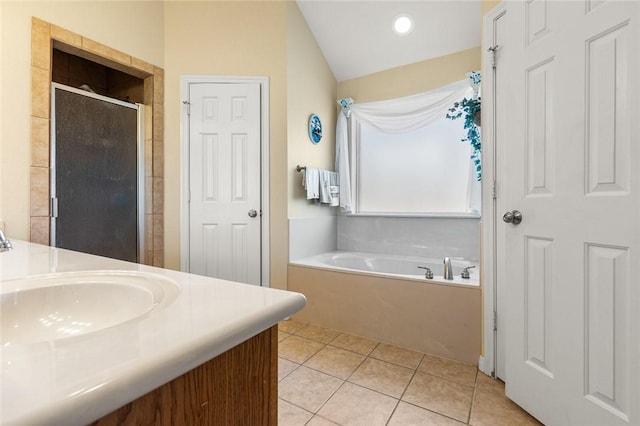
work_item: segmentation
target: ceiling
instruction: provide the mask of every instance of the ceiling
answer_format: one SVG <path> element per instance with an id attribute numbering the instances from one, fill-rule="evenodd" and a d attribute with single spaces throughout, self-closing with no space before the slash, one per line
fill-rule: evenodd
<path id="1" fill-rule="evenodd" d="M 421 0 L 407 1 L 385 0 L 296 0 L 316 40 L 337 80 L 341 81 L 475 47 L 480 46 L 481 0 Z M 414 19 L 414 29 L 408 34 L 401 37 L 392 30 L 392 20 L 398 13 L 408 13 Z"/>

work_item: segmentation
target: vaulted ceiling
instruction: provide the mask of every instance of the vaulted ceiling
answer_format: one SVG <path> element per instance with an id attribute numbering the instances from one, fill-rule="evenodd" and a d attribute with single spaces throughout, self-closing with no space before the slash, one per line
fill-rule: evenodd
<path id="1" fill-rule="evenodd" d="M 337 80 L 341 81 L 479 46 L 481 26 L 481 0 L 422 0 L 406 1 L 384 0 L 296 0 L 308 24 Z M 401 13 L 409 14 L 414 22 L 414 29 L 407 35 L 397 35 L 392 28 L 392 18 Z"/>

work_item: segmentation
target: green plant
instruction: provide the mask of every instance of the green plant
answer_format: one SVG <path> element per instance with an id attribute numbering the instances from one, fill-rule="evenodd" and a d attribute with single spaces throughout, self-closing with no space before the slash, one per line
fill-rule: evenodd
<path id="1" fill-rule="evenodd" d="M 481 142 L 479 125 L 481 108 L 481 97 L 468 99 L 464 98 L 458 102 L 454 103 L 453 107 L 448 110 L 446 117 L 453 120 L 458 119 L 464 116 L 464 128 L 467 132 L 466 138 L 461 139 L 462 143 L 468 141 L 471 145 L 473 150 L 471 158 L 474 163 L 478 181 L 480 181 L 482 176 L 481 163 Z"/>

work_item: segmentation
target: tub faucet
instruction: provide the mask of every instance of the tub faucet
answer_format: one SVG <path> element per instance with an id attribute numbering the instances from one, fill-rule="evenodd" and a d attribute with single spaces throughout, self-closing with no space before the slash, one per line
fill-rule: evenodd
<path id="1" fill-rule="evenodd" d="M 434 276 L 432 271 L 429 267 L 423 266 L 419 266 L 416 268 L 425 269 L 425 278 L 428 279 L 433 279 Z"/>
<path id="2" fill-rule="evenodd" d="M 453 280 L 454 278 L 452 268 L 451 261 L 449 257 L 445 257 L 444 260 L 444 269 L 443 278 L 447 280 Z"/>
<path id="3" fill-rule="evenodd" d="M 461 273 L 461 278 L 465 279 L 469 279 L 470 277 L 470 273 L 469 269 L 475 268 L 475 265 L 473 265 L 464 268 Z"/>
<path id="4" fill-rule="evenodd" d="M 7 251 L 13 249 L 12 244 L 5 236 L 2 230 L 0 228 L 0 252 Z"/>

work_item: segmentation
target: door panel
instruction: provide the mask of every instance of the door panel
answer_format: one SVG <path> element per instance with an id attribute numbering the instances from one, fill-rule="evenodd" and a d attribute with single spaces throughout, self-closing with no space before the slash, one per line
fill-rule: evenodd
<path id="1" fill-rule="evenodd" d="M 633 330 L 640 321 L 640 290 L 638 285 L 640 238 L 637 221 L 640 216 L 640 171 L 630 163 L 640 159 L 639 122 L 640 109 L 634 99 L 640 99 L 639 71 L 640 34 L 639 29 L 639 2 L 619 1 L 597 2 L 535 0 L 526 2 L 507 2 L 509 37 L 505 44 L 503 83 L 508 87 L 506 118 L 508 141 L 506 151 L 505 210 L 519 209 L 524 216 L 521 225 L 503 223 L 506 282 L 506 394 L 547 425 L 640 425 L 640 358 L 640 334 Z"/>
<path id="2" fill-rule="evenodd" d="M 261 285 L 260 247 L 261 215 L 260 172 L 260 87 L 258 83 L 242 84 L 192 83 L 189 90 L 191 113 L 189 118 L 190 132 L 190 272 L 236 281 Z M 257 211 L 254 217 L 251 210 Z"/>

